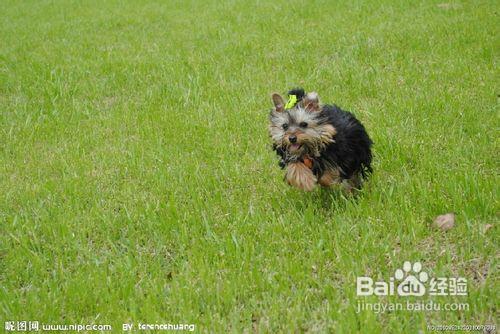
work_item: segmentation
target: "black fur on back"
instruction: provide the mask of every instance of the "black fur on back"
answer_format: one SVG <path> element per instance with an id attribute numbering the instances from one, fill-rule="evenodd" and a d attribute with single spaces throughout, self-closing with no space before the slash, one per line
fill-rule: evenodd
<path id="1" fill-rule="evenodd" d="M 327 164 L 339 167 L 342 178 L 349 178 L 357 172 L 361 173 L 363 177 L 367 177 L 372 171 L 371 163 L 372 159 L 371 147 L 373 143 L 369 137 L 365 128 L 360 121 L 356 119 L 352 113 L 343 110 L 335 105 L 323 105 L 320 117 L 334 126 L 337 131 L 336 135 L 334 136 L 335 142 L 328 145 L 317 160 L 315 158 L 315 165 L 313 171 L 317 176 L 321 175 Z"/>

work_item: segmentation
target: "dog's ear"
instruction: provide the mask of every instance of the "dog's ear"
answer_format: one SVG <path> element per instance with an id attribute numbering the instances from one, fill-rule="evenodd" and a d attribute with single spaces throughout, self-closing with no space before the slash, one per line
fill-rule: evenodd
<path id="1" fill-rule="evenodd" d="M 320 107 L 319 98 L 318 94 L 315 92 L 310 92 L 304 97 L 303 101 L 303 105 L 306 110 L 311 112 L 315 112 L 320 111 Z"/>
<path id="2" fill-rule="evenodd" d="M 273 93 L 272 96 L 272 100 L 274 105 L 277 112 L 283 112 L 284 110 L 285 103 L 281 95 L 277 93 Z"/>

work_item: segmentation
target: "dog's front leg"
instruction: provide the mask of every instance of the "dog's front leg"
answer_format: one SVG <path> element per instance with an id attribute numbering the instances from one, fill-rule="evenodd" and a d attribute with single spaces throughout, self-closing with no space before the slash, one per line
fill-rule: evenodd
<path id="1" fill-rule="evenodd" d="M 306 191 L 312 191 L 317 183 L 317 179 L 310 168 L 307 167 L 304 163 L 300 162 L 295 162 L 287 165 L 286 179 L 288 183 L 293 186 Z"/>
<path id="2" fill-rule="evenodd" d="M 338 169 L 327 169 L 319 179 L 318 183 L 324 187 L 329 187 L 333 185 L 340 184 L 341 182 L 340 173 Z"/>

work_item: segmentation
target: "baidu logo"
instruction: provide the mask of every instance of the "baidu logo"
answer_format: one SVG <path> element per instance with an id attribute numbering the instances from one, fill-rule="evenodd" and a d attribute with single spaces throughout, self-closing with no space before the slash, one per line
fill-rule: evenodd
<path id="1" fill-rule="evenodd" d="M 416 262 L 412 265 L 410 261 L 406 261 L 403 265 L 403 269 L 398 269 L 395 271 L 394 278 L 399 281 L 403 281 L 397 286 L 397 291 L 398 295 L 403 296 L 422 296 L 425 294 L 426 290 L 424 283 L 428 281 L 428 274 L 422 270 L 421 272 L 422 266 L 420 262 Z"/>
<path id="2" fill-rule="evenodd" d="M 419 262 L 412 263 L 409 261 L 405 261 L 402 267 L 395 270 L 394 275 L 389 278 L 389 281 L 375 281 L 370 277 L 363 276 L 357 277 L 356 286 L 356 291 L 358 296 L 368 296 L 375 295 L 379 296 L 396 295 L 404 297 L 411 296 L 423 296 L 427 293 L 430 295 L 467 295 L 467 279 L 460 277 L 457 278 L 453 277 L 449 278 L 445 277 L 430 278 L 427 272 L 422 270 L 422 264 Z"/>

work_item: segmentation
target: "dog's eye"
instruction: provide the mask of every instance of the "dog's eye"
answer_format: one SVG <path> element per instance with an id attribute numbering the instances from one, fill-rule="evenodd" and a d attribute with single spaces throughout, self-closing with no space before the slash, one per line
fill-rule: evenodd
<path id="1" fill-rule="evenodd" d="M 305 128 L 309 125 L 308 124 L 307 122 L 301 122 L 299 125 L 300 127 Z"/>
<path id="2" fill-rule="evenodd" d="M 289 126 L 287 125 L 289 124 L 284 123 L 282 126 L 283 129 L 286 130 L 287 130 Z"/>

